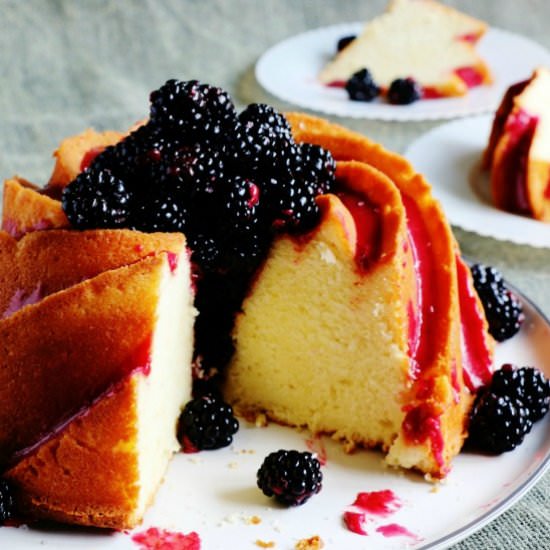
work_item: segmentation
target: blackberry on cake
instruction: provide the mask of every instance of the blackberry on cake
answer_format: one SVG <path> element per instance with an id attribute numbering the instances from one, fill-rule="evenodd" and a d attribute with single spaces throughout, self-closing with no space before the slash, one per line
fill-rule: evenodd
<path id="1" fill-rule="evenodd" d="M 340 38 L 337 42 L 337 52 L 339 52 L 345 48 L 347 46 L 354 40 L 355 40 L 357 36 L 355 35 L 348 35 Z"/>
<path id="2" fill-rule="evenodd" d="M 389 103 L 397 105 L 405 105 L 410 104 L 420 99 L 422 95 L 422 90 L 416 81 L 411 78 L 401 78 L 393 80 L 387 92 L 387 99 Z"/>
<path id="3" fill-rule="evenodd" d="M 280 503 L 287 506 L 297 506 L 303 504 L 321 490 L 323 477 L 320 462 L 312 453 L 293 450 L 280 450 L 271 453 L 265 458 L 257 473 L 257 485 L 267 497 L 273 497 Z"/>
<path id="4" fill-rule="evenodd" d="M 0 526 L 4 524 L 8 520 L 12 518 L 15 512 L 15 499 L 13 493 L 14 491 L 12 486 L 7 480 L 0 478 Z"/>
<path id="5" fill-rule="evenodd" d="M 502 275 L 496 268 L 477 263 L 471 266 L 474 285 L 483 305 L 491 334 L 497 341 L 502 342 L 512 337 L 519 331 L 524 319 L 523 308 L 519 300 L 506 284 Z"/>

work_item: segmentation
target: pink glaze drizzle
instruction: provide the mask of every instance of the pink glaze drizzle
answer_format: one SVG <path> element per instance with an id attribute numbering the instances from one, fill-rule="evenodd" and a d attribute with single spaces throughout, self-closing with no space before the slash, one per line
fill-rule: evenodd
<path id="1" fill-rule="evenodd" d="M 167 252 L 167 257 L 170 269 L 172 274 L 174 274 L 177 269 L 179 260 L 179 255 L 173 252 Z"/>
<path id="2" fill-rule="evenodd" d="M 34 304 L 41 300 L 42 296 L 40 283 L 38 283 L 34 290 L 30 294 L 26 295 L 22 289 L 17 289 L 11 298 L 7 308 L 0 317 L 2 319 L 8 317 L 18 311 L 25 306 Z"/>
<path id="3" fill-rule="evenodd" d="M 150 527 L 149 529 L 135 534 L 131 537 L 133 542 L 139 545 L 140 550 L 200 550 L 201 546 L 201 541 L 199 535 L 194 531 L 187 534 L 160 529 L 156 527 Z"/>
<path id="4" fill-rule="evenodd" d="M 485 336 L 485 331 L 484 317 L 469 276 L 469 268 L 457 254 L 456 258 L 461 322 L 461 350 L 464 381 L 468 388 L 473 392 L 490 381 L 492 374 L 492 360 Z"/>
<path id="5" fill-rule="evenodd" d="M 372 515 L 383 517 L 389 516 L 401 508 L 402 504 L 400 499 L 390 490 L 379 490 L 381 491 L 363 492 L 359 492 L 352 505 Z"/>
<path id="6" fill-rule="evenodd" d="M 394 523 L 386 525 L 380 526 L 375 531 L 379 533 L 388 538 L 393 537 L 402 536 L 411 538 L 415 540 L 420 540 L 418 536 L 411 532 L 403 526 Z"/>
<path id="7" fill-rule="evenodd" d="M 472 88 L 478 86 L 482 84 L 484 79 L 484 75 L 475 67 L 462 67 L 454 70 L 455 74 L 465 83 L 468 88 Z"/>
<path id="8" fill-rule="evenodd" d="M 364 196 L 347 191 L 338 191 L 336 194 L 348 210 L 354 221 L 356 228 L 357 237 L 355 255 L 356 262 L 360 270 L 365 271 L 380 257 L 382 230 L 378 208 L 373 205 Z"/>
<path id="9" fill-rule="evenodd" d="M 367 536 L 368 532 L 365 530 L 366 516 L 365 512 L 346 511 L 343 515 L 343 520 L 348 530 L 352 532 L 360 535 Z"/>

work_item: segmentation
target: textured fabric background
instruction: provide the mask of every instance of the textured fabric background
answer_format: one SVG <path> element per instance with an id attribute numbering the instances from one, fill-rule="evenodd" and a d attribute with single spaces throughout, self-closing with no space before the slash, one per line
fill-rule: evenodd
<path id="1" fill-rule="evenodd" d="M 86 127 L 124 129 L 147 114 L 148 92 L 172 77 L 183 79 L 196 78 L 223 86 L 230 92 L 239 106 L 252 102 L 267 101 L 282 109 L 293 107 L 265 94 L 254 79 L 253 66 L 262 52 L 283 38 L 323 25 L 367 19 L 384 9 L 387 0 L 231 0 L 72 0 L 0 0 L 0 177 L 5 178 L 16 173 L 38 183 L 45 183 L 52 165 L 51 153 L 62 138 Z M 550 547 L 550 474 L 547 474 L 523 499 L 484 529 L 454 547 L 461 550 L 506 548 L 533 549 Z M 457 229 L 456 234 L 463 250 L 468 256 L 498 266 L 512 282 L 522 289 L 550 316 L 550 251 L 519 246 L 482 237 Z M 499 27 L 531 37 L 550 49 L 550 3 L 545 0 L 448 0 L 448 4 L 456 6 Z M 438 123 L 394 123 L 339 119 L 342 123 L 361 131 L 392 149 L 402 151 L 416 137 Z"/>

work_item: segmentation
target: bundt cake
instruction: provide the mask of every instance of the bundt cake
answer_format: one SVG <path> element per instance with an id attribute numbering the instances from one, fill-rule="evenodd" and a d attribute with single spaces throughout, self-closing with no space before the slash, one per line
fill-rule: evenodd
<path id="1" fill-rule="evenodd" d="M 490 83 L 492 79 L 490 69 L 476 51 L 476 44 L 486 31 L 487 25 L 483 22 L 432 0 L 392 0 L 385 12 L 367 23 L 360 34 L 335 56 L 320 72 L 319 79 L 323 84 L 344 85 L 354 73 L 364 68 L 368 69 L 375 83 L 386 91 L 395 79 L 412 78 L 422 86 L 424 98 L 465 95 L 470 87 Z"/>
<path id="2" fill-rule="evenodd" d="M 529 79 L 512 85 L 505 94 L 495 115 L 487 147 L 484 152 L 482 163 L 484 169 L 490 171 L 491 192 L 494 205 L 502 210 L 550 222 L 550 124 L 547 119 L 550 96 L 550 70 L 541 67 L 535 70 Z"/>
<path id="3" fill-rule="evenodd" d="M 178 417 L 191 392 L 192 327 L 194 315 L 189 263 L 184 238 L 179 234 L 143 234 L 133 231 L 42 231 L 30 234 L 17 241 L 3 232 L 0 243 L 2 289 L 0 331 L 3 350 L 0 368 L 2 395 L 0 407 L 0 455 L 5 476 L 17 490 L 20 512 L 35 517 L 102 527 L 129 528 L 140 522 L 162 479 L 173 452 L 180 448 L 175 436 Z"/>
<path id="4" fill-rule="evenodd" d="M 170 81 L 151 95 L 151 118 L 113 146 L 111 134 L 68 141 L 58 149 L 56 162 L 70 175 L 87 166 L 68 184 L 61 168 L 43 191 L 17 179 L 7 181 L 13 200 L 4 201 L 3 224 L 13 230 L 0 236 L 1 332 L 4 351 L 0 375 L 5 392 L 17 385 L 28 410 L 0 437 L 0 455 L 5 474 L 17 489 L 25 510 L 33 516 L 104 527 L 126 528 L 138 523 L 162 476 L 175 443 L 175 423 L 183 403 L 190 397 L 191 371 L 197 396 L 219 388 L 243 415 L 264 414 L 280 422 L 330 434 L 352 446 L 382 447 L 390 464 L 418 470 L 433 477 L 444 477 L 465 436 L 471 393 L 491 376 L 492 343 L 480 305 L 447 223 L 425 180 L 402 158 L 361 136 L 317 118 L 299 114 L 283 116 L 267 105 L 251 105 L 238 115 L 224 90 L 195 82 Z M 0 404 L 0 422 L 9 423 L 16 405 L 13 392 Z"/>
<path id="5" fill-rule="evenodd" d="M 308 236 L 277 238 L 237 316 L 233 334 L 236 352 L 226 374 L 225 395 L 238 411 L 248 416 L 260 413 L 287 424 L 307 427 L 314 432 L 329 433 L 353 445 L 380 446 L 388 452 L 388 463 L 418 470 L 440 478 L 448 472 L 452 457 L 460 451 L 465 434 L 471 391 L 491 377 L 492 347 L 483 314 L 447 223 L 426 182 L 401 159 L 360 136 L 314 118 L 290 114 L 289 118 L 297 141 L 315 143 L 329 149 L 338 161 L 337 192 L 318 198 L 323 214 L 319 227 Z"/>

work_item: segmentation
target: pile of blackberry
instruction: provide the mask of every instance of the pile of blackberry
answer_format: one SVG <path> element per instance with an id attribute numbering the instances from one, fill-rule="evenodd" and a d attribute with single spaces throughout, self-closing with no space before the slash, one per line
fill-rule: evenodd
<path id="1" fill-rule="evenodd" d="M 238 114 L 229 95 L 223 90 L 195 80 L 187 81 L 170 80 L 150 94 L 150 120 L 116 145 L 108 147 L 94 159 L 90 166 L 65 188 L 62 197 L 62 206 L 72 226 L 78 229 L 105 228 L 129 228 L 147 232 L 162 231 L 178 231 L 186 233 L 198 281 L 196 303 L 199 315 L 196 325 L 197 363 L 206 373 L 218 371 L 232 354 L 232 344 L 229 335 L 235 312 L 239 309 L 250 278 L 264 257 L 275 234 L 279 232 L 304 233 L 314 228 L 321 216 L 314 197 L 333 189 L 335 163 L 330 153 L 314 145 L 295 143 L 287 120 L 271 106 L 253 103 Z"/>
<path id="2" fill-rule="evenodd" d="M 475 264 L 470 267 L 475 289 L 482 303 L 489 326 L 489 332 L 497 341 L 501 342 L 510 338 L 518 332 L 524 320 L 524 316 L 521 303 L 511 290 L 507 286 L 500 272 L 493 267 L 480 264 Z"/>
<path id="3" fill-rule="evenodd" d="M 532 367 L 515 367 L 510 364 L 504 364 L 493 376 L 490 384 L 480 390 L 477 395 L 471 413 L 468 442 L 469 446 L 493 454 L 498 454 L 512 450 L 522 442 L 524 438 L 530 431 L 534 423 L 542 419 L 550 409 L 550 381 L 546 379 L 541 371 Z"/>

